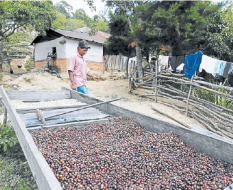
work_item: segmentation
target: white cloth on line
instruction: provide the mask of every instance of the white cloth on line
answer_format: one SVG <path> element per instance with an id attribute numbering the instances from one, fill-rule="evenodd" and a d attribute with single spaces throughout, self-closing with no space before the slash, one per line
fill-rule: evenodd
<path id="1" fill-rule="evenodd" d="M 184 63 L 180 64 L 176 69 L 176 72 L 181 72 L 182 71 L 185 64 Z"/>
<path id="2" fill-rule="evenodd" d="M 161 60 L 160 64 L 165 66 L 168 67 L 169 56 L 167 56 L 159 55 L 159 60 Z"/>
<path id="3" fill-rule="evenodd" d="M 204 55 L 203 54 L 202 59 L 199 69 L 199 72 L 201 72 L 203 68 L 207 73 L 214 74 L 214 71 L 216 63 L 218 60 L 208 56 Z"/>

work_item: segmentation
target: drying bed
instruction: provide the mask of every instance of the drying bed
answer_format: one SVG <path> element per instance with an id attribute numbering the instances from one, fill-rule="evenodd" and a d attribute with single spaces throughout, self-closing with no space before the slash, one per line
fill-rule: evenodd
<path id="1" fill-rule="evenodd" d="M 153 133 L 148 133 L 146 129 L 142 127 L 133 120 L 122 118 L 120 117 L 101 124 L 93 124 L 89 126 L 80 128 L 70 127 L 44 130 L 31 133 L 35 142 L 59 181 L 63 189 L 160 189 L 223 189 L 230 185 L 233 181 L 233 165 L 199 152 L 186 144 L 185 142 L 172 132 L 159 134 Z"/>
<path id="2" fill-rule="evenodd" d="M 94 130 L 102 127 L 102 135 L 95 137 L 92 132 L 93 139 L 89 139 L 90 143 L 94 143 L 93 137 L 100 141 L 105 139 L 108 134 L 115 143 L 111 143 L 113 148 L 121 147 L 117 155 L 112 148 L 111 156 L 116 156 L 110 160 L 105 153 L 103 159 L 107 168 L 115 160 L 119 168 L 127 165 L 122 163 L 129 155 L 124 152 L 119 153 L 121 150 L 126 151 L 127 143 L 117 143 L 117 141 L 121 142 L 125 139 L 126 141 L 135 140 L 133 143 L 141 146 L 142 152 L 137 148 L 133 148 L 132 153 L 136 151 L 137 155 L 130 157 L 136 165 L 134 171 L 138 169 L 138 177 L 126 182 L 121 174 L 126 175 L 126 170 L 117 172 L 117 178 L 120 182 L 120 188 L 127 184 L 136 185 L 138 189 L 155 185 L 159 189 L 164 189 L 160 186 L 169 186 L 168 180 L 177 175 L 181 174 L 186 176 L 180 179 L 176 178 L 177 183 L 171 185 L 175 186 L 179 189 L 187 189 L 184 184 L 192 187 L 204 185 L 204 187 L 223 188 L 227 190 L 231 188 L 226 186 L 232 183 L 232 174 L 229 169 L 233 163 L 233 142 L 230 140 L 198 127 L 194 127 L 190 129 L 167 122 L 162 121 L 144 114 L 138 113 L 112 103 L 103 104 L 95 107 L 98 111 L 109 116 L 102 119 L 81 121 L 71 121 L 68 123 L 49 125 L 34 125 L 29 128 L 22 119 L 21 114 L 35 112 L 35 109 L 15 109 L 10 100 L 18 100 L 30 102 L 34 102 L 70 99 L 75 99 L 88 105 L 103 102 L 102 100 L 82 94 L 64 87 L 59 91 L 10 91 L 6 92 L 1 86 L 0 91 L 2 96 L 2 100 L 6 108 L 19 141 L 37 184 L 39 189 L 46 190 L 52 189 L 56 190 L 65 189 L 74 188 L 74 183 L 69 184 L 62 174 L 75 175 L 81 179 L 82 174 L 75 173 L 72 167 L 66 166 L 64 169 L 63 164 L 67 161 L 70 163 L 76 162 L 76 167 L 79 160 L 72 157 L 68 160 L 65 158 L 61 161 L 53 159 L 50 164 L 46 151 L 50 149 L 57 148 L 61 145 L 49 145 L 49 148 L 37 148 L 41 141 L 42 137 L 36 140 L 37 136 L 48 135 L 56 131 L 63 130 L 70 130 L 72 134 L 80 134 L 82 130 Z M 116 129 L 121 129 L 121 134 L 109 133 L 105 130 L 109 124 L 110 130 L 113 126 L 108 123 L 124 121 L 122 125 L 115 125 Z M 187 171 L 183 168 L 183 164 L 189 164 L 187 159 L 191 159 L 192 155 L 197 155 L 194 160 L 197 166 L 193 166 L 194 170 Z M 146 177 L 151 168 L 151 172 L 158 170 L 159 177 L 155 179 L 155 175 L 152 174 L 151 181 L 156 180 L 150 184 L 148 182 L 144 183 Z M 88 186 L 95 188 L 100 184 L 100 188 L 106 188 L 103 183 L 109 179 L 105 176 L 98 183 L 94 182 Z M 86 180 L 84 184 L 82 181 L 75 184 L 77 189 L 82 189 L 86 183 L 87 187 L 90 182 Z M 208 179 L 198 178 L 196 174 L 198 168 L 199 175 L 209 173 Z M 173 166 L 179 169 L 167 173 L 164 168 Z M 56 166 L 64 173 L 55 173 L 54 163 L 60 164 Z M 174 156 L 174 163 L 171 163 L 166 155 L 172 156 L 176 155 L 177 161 Z M 123 130 L 130 131 L 129 136 L 124 138 L 119 138 L 124 135 Z M 135 131 L 127 127 L 126 118 L 132 118 L 127 121 L 130 126 L 134 126 Z M 57 106 L 44 109 L 53 112 Z M 183 154 L 169 154 L 169 152 L 177 151 Z M 81 141 L 78 148 L 87 145 Z M 171 177 L 163 183 L 160 180 L 165 181 L 165 175 Z M 74 108 L 72 107 L 60 106 L 61 109 Z M 87 138 L 90 134 L 85 132 L 83 138 Z M 88 163 L 78 163 L 79 168 Z M 68 142 L 65 136 L 60 141 Z M 158 155 L 153 158 L 149 159 L 151 154 Z M 169 149 L 172 147 L 170 143 L 175 144 L 174 149 Z M 70 155 L 74 154 L 73 150 L 69 150 Z M 192 183 L 188 182 L 188 178 L 192 178 Z M 111 184 L 113 190 L 117 184 Z M 110 120 L 112 115 L 116 119 Z M 158 140 L 152 140 L 154 136 Z M 86 157 L 86 151 L 82 154 Z M 135 165 L 129 162 L 129 166 Z M 125 130 L 120 127 L 126 126 Z M 132 149 L 131 143 L 128 148 Z M 185 153 L 191 155 L 186 157 Z M 135 161 L 134 156 L 139 159 Z M 103 167 L 99 161 L 100 168 Z M 141 138 L 141 142 L 136 140 Z M 102 148 L 106 147 L 104 143 Z M 145 170 L 148 172 L 145 176 Z M 122 115 L 124 118 L 119 119 Z M 104 168 L 105 174 L 107 169 Z M 43 142 L 45 144 L 51 142 Z M 203 163 L 200 167 L 199 163 Z M 103 124 L 102 122 L 108 122 Z"/>

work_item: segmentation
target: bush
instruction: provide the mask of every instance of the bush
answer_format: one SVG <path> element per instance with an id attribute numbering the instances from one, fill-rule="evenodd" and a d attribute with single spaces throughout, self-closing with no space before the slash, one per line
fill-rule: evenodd
<path id="1" fill-rule="evenodd" d="M 32 175 L 31 171 L 27 162 L 25 158 L 22 150 L 20 146 L 17 138 L 13 128 L 12 126 L 5 126 L 0 124 L 0 189 L 7 190 L 11 189 L 24 190 L 29 190 L 33 189 L 34 190 L 38 189 L 35 181 Z"/>
<path id="2" fill-rule="evenodd" d="M 18 142 L 16 135 L 12 126 L 7 126 L 9 125 L 3 126 L 5 125 L 0 125 L 0 153 L 5 152 L 11 147 L 17 144 Z"/>
<path id="3" fill-rule="evenodd" d="M 29 60 L 27 60 L 24 66 L 27 71 L 30 71 L 35 68 L 35 62 L 31 59 Z"/>

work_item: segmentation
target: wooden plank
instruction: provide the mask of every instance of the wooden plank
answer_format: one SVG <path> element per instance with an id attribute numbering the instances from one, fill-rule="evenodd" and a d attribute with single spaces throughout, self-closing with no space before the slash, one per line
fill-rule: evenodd
<path id="1" fill-rule="evenodd" d="M 58 106 L 42 107 L 26 108 L 24 108 L 16 109 L 17 113 L 21 113 L 20 114 L 24 113 L 28 113 L 35 112 L 37 108 L 38 109 L 46 111 L 55 109 L 59 109 L 74 108 L 79 108 L 84 106 L 85 105 L 87 104 L 83 104 L 81 105 L 72 105 Z"/>
<path id="2" fill-rule="evenodd" d="M 156 68 L 155 74 L 156 72 L 155 77 L 155 82 L 154 80 L 155 84 L 154 82 L 155 88 L 154 86 L 155 97 L 155 101 L 157 104 L 157 100 L 158 88 L 157 90 L 158 83 L 157 85 L 158 81 L 157 83 L 158 79 L 158 63 L 159 55 L 157 54 Z"/>
<path id="3" fill-rule="evenodd" d="M 13 100 L 16 99 L 18 100 L 31 102 L 36 101 L 49 101 L 65 99 L 70 99 L 70 92 L 68 91 L 8 91 L 6 92 L 9 98 Z"/>
<path id="4" fill-rule="evenodd" d="M 76 111 L 77 111 L 88 108 L 97 106 L 101 104 L 107 103 L 115 101 L 120 100 L 120 98 L 115 98 L 117 99 L 107 100 L 109 101 L 100 102 L 95 104 L 89 105 L 84 106 L 80 108 L 69 110 L 71 111 L 65 111 L 58 114 L 56 113 L 57 114 L 53 114 L 49 116 L 45 116 L 44 120 L 45 118 L 45 120 L 50 118 L 54 118 L 54 117 L 70 113 Z"/>
<path id="5" fill-rule="evenodd" d="M 52 118 L 46 120 L 46 125 L 53 125 L 63 123 L 78 121 L 93 119 L 98 119 L 108 117 L 108 115 L 102 112 L 95 108 L 89 107 L 91 108 L 85 108 L 87 109 L 73 111 L 73 108 L 67 109 L 60 109 L 47 111 L 43 111 L 44 116 L 45 118 L 50 116 L 53 115 L 57 115 Z M 35 112 L 33 113 L 29 113 L 20 115 L 20 116 L 25 123 L 26 125 L 26 127 L 33 126 L 44 126 L 44 125 L 38 118 Z M 69 112 L 71 111 L 73 112 L 60 115 L 62 114 L 60 113 Z"/>
<path id="6" fill-rule="evenodd" d="M 10 100 L 2 86 L 1 85 L 0 90 L 3 100 L 3 102 L 6 107 L 12 124 L 22 149 L 27 160 L 33 176 L 36 181 L 37 185 L 40 190 L 62 190 L 62 189 L 57 179 L 41 153 L 36 146 L 31 135 L 30 134 L 14 108 L 11 103 Z"/>

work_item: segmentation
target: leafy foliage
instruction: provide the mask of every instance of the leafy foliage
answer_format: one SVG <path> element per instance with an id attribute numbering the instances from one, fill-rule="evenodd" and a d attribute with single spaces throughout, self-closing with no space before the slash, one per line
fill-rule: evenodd
<path id="1" fill-rule="evenodd" d="M 130 36 L 130 29 L 126 18 L 120 15 L 121 16 L 115 16 L 111 11 L 110 16 L 110 21 L 109 25 L 110 29 L 110 34 L 111 34 L 110 38 L 109 38 L 106 46 L 109 53 L 117 55 L 121 53 L 122 54 L 126 56 L 128 56 L 129 52 Z"/>
<path id="2" fill-rule="evenodd" d="M 105 32 L 109 32 L 109 29 L 108 24 L 105 18 L 100 14 L 101 15 L 96 15 L 92 18 L 91 18 L 86 14 L 85 10 L 81 8 L 76 10 L 74 13 L 70 10 L 73 10 L 73 7 L 68 4 L 65 6 L 60 6 L 67 3 L 65 2 L 67 1 L 62 1 L 54 5 L 56 11 L 58 15 L 56 20 L 53 23 L 52 27 L 56 29 L 76 30 L 77 29 L 86 26 L 94 30 L 96 29 Z"/>
<path id="3" fill-rule="evenodd" d="M 27 60 L 24 66 L 27 71 L 30 71 L 35 68 L 35 63 L 33 59 L 29 59 L 31 60 Z"/>
<path id="4" fill-rule="evenodd" d="M 146 6 L 138 6 L 137 10 L 142 20 L 141 24 L 142 28 L 138 28 L 138 32 L 149 36 L 156 42 L 157 40 L 157 46 L 164 45 L 168 45 L 172 47 L 172 55 L 181 55 L 190 54 L 200 50 L 204 53 L 210 55 L 226 60 L 230 58 L 232 55 L 231 49 L 233 36 L 232 35 L 232 5 L 228 6 L 219 3 L 217 4 L 210 1 L 160 1 L 147 3 Z M 225 9 L 223 12 L 223 6 Z"/>
<path id="5" fill-rule="evenodd" d="M 84 27 L 85 25 L 84 21 L 75 19 L 76 18 L 71 18 L 67 19 L 65 14 L 59 14 L 58 13 L 57 18 L 53 23 L 53 28 L 61 29 L 72 30 L 73 30 Z"/>
<path id="6" fill-rule="evenodd" d="M 226 5 L 224 9 L 222 8 L 212 12 L 208 18 L 207 21 L 206 29 L 205 33 L 201 38 L 199 44 L 200 44 L 199 49 L 200 49 L 207 54 L 227 61 L 231 61 L 233 58 L 233 53 L 232 49 L 233 45 L 233 21 L 232 8 L 233 4 L 230 5 Z"/>
<path id="7" fill-rule="evenodd" d="M 23 28 L 36 28 L 34 29 L 42 34 L 44 34 L 45 30 L 50 28 L 54 19 L 55 19 L 56 15 L 56 14 L 53 9 L 53 6 L 52 1 L 3 1 L 1 2 L 0 3 L 0 41 L 1 41 L 7 38 L 13 34 L 18 29 L 22 27 Z"/>
<path id="8" fill-rule="evenodd" d="M 73 7 L 67 3 L 68 2 L 62 0 L 62 1 L 59 2 L 54 5 L 54 10 L 59 14 L 63 14 L 68 18 L 72 17 L 71 16 L 71 10 L 73 10 Z"/>
<path id="9" fill-rule="evenodd" d="M 11 126 L 5 125 L 7 126 L 1 125 L 0 126 L 0 152 L 5 152 L 11 147 L 17 144 L 18 142 L 17 138 L 14 131 L 13 127 Z"/>

